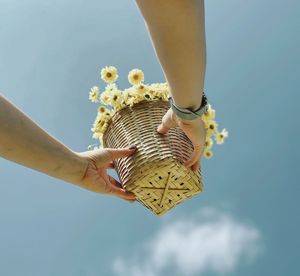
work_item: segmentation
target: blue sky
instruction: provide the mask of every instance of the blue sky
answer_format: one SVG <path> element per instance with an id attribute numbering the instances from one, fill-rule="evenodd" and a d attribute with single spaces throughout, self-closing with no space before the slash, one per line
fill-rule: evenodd
<path id="1" fill-rule="evenodd" d="M 213 159 L 202 161 L 205 187 L 204 192 L 182 203 L 162 217 L 157 217 L 138 203 L 131 204 L 114 197 L 96 194 L 0 158 L 0 275 L 88 275 L 133 275 L 138 276 L 181 275 L 299 275 L 299 163 L 298 137 L 300 133 L 296 114 L 300 99 L 299 93 L 300 57 L 299 49 L 300 5 L 296 0 L 235 1 L 205 1 L 206 16 L 207 62 L 205 91 L 217 114 L 217 122 L 229 130 L 229 138 L 223 146 L 215 146 Z M 94 142 L 90 129 L 95 117 L 97 106 L 88 100 L 88 91 L 94 84 L 104 88 L 104 83 L 99 76 L 100 69 L 108 65 L 116 66 L 119 72 L 118 84 L 122 88 L 128 87 L 127 74 L 133 67 L 144 70 L 146 83 L 165 82 L 161 68 L 153 49 L 141 15 L 134 1 L 78 1 L 0 0 L 0 91 L 44 129 L 75 151 L 84 151 L 88 145 Z M 118 177 L 111 169 L 108 174 Z"/>

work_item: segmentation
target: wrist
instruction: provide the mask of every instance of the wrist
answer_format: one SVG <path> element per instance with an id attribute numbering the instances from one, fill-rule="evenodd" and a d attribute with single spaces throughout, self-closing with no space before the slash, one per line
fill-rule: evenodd
<path id="1" fill-rule="evenodd" d="M 191 120 L 187 120 L 180 117 L 175 114 L 177 119 L 178 119 L 179 122 L 185 125 L 190 125 L 199 124 L 199 122 L 202 123 L 203 121 L 201 117 L 196 118 Z"/>
<path id="2" fill-rule="evenodd" d="M 86 172 L 89 163 L 87 159 L 82 156 L 77 152 L 70 150 L 68 153 L 68 157 L 67 157 L 63 167 L 62 170 L 61 177 L 58 177 L 61 179 L 67 182 L 77 185 L 81 186 L 81 182 Z"/>
<path id="3" fill-rule="evenodd" d="M 182 104 L 178 102 L 172 97 L 173 98 L 173 102 L 176 106 L 177 107 L 181 109 L 188 109 L 192 111 L 194 111 L 199 110 L 202 105 L 202 99 L 203 95 L 202 92 L 199 98 L 199 99 L 193 101 L 193 103 L 189 102 L 191 103 L 189 105 L 185 104 Z"/>
<path id="4" fill-rule="evenodd" d="M 182 120 L 189 121 L 193 121 L 196 120 L 197 122 L 200 117 L 201 119 L 202 114 L 206 112 L 208 108 L 208 104 L 206 96 L 203 92 L 200 106 L 195 109 L 193 109 L 183 108 L 176 105 L 172 97 L 170 95 L 168 98 L 170 105 L 170 106 L 173 111 L 177 116 L 179 118 Z"/>
<path id="5" fill-rule="evenodd" d="M 174 102 L 174 103 L 176 106 L 177 107 L 181 109 L 188 109 L 194 112 L 195 111 L 199 110 L 202 104 L 202 101 L 199 102 L 201 103 L 197 103 L 193 105 L 186 106 L 178 104 Z"/>

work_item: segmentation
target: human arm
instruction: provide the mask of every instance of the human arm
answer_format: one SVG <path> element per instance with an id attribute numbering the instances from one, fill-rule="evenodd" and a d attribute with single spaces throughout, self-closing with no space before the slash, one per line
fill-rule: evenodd
<path id="1" fill-rule="evenodd" d="M 132 194 L 120 190 L 121 186 L 116 180 L 106 174 L 106 168 L 113 166 L 112 160 L 115 158 L 125 157 L 133 153 L 128 150 L 112 149 L 103 149 L 96 152 L 90 151 L 81 153 L 73 151 L 45 131 L 35 123 L 31 119 L 8 100 L 4 96 L 0 95 L 0 156 L 6 159 L 41 172 L 48 175 L 99 193 L 110 193 L 127 199 L 132 198 Z M 115 187 L 111 187 L 111 181 Z"/>
<path id="2" fill-rule="evenodd" d="M 204 0 L 190 0 L 186 1 L 178 0 L 135 0 L 143 16 L 150 35 L 158 58 L 161 64 L 170 89 L 170 92 L 177 106 L 184 108 L 191 108 L 195 110 L 201 105 L 202 94 L 204 86 L 206 59 L 205 27 L 204 4 Z"/>
<path id="3" fill-rule="evenodd" d="M 188 108 L 196 111 L 200 107 L 203 92 L 205 73 L 206 59 L 205 25 L 204 4 L 204 0 L 189 0 L 185 1 L 181 0 L 135 0 L 144 18 L 155 50 L 170 88 L 170 92 L 176 105 L 182 108 Z M 198 170 L 202 154 L 203 156 L 206 133 L 204 123 L 200 117 L 193 120 L 186 120 L 178 117 L 170 108 L 162 119 L 162 123 L 158 126 L 157 131 L 162 134 L 166 134 L 170 128 L 179 127 L 183 130 L 192 143 L 194 149 L 190 158 L 183 163 L 187 167 L 191 167 L 194 171 Z"/>

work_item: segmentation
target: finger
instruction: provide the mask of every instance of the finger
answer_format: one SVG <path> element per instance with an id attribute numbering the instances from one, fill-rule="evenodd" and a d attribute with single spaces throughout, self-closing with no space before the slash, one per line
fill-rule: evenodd
<path id="1" fill-rule="evenodd" d="M 158 133 L 162 134 L 166 134 L 169 130 L 170 128 L 165 125 L 167 124 L 162 123 L 158 126 L 157 131 Z"/>
<path id="2" fill-rule="evenodd" d="M 201 150 L 202 152 L 201 145 L 198 145 L 194 147 L 194 150 L 190 159 L 184 162 L 184 165 L 187 167 L 189 167 L 193 165 L 198 161 L 196 160 L 199 160 L 201 156 Z"/>
<path id="3" fill-rule="evenodd" d="M 115 166 L 113 161 L 110 161 L 106 167 L 108 170 L 108 168 L 115 169 Z"/>
<path id="4" fill-rule="evenodd" d="M 109 155 L 110 161 L 114 161 L 112 160 L 116 159 L 129 156 L 133 154 L 137 149 L 136 145 L 135 148 L 129 149 L 131 148 L 115 148 L 117 149 L 111 148 L 107 149 L 109 153 Z"/>
<path id="5" fill-rule="evenodd" d="M 192 166 L 192 170 L 196 172 L 199 168 L 200 160 L 197 160 Z"/>
<path id="6" fill-rule="evenodd" d="M 177 126 L 176 122 L 173 120 L 172 113 L 173 112 L 172 109 L 169 109 L 165 115 L 163 116 L 161 124 L 157 127 L 157 132 L 161 134 L 166 134 L 169 130 L 169 129 Z"/>
<path id="7" fill-rule="evenodd" d="M 108 178 L 111 183 L 118 188 L 123 188 L 122 184 L 114 178 L 112 176 L 108 175 Z"/>
<path id="8" fill-rule="evenodd" d="M 126 190 L 122 187 L 121 183 L 109 175 L 107 175 L 107 178 L 104 178 L 109 185 L 109 193 L 116 196 L 126 200 L 135 200 L 135 194 L 131 192 Z"/>
<path id="9" fill-rule="evenodd" d="M 122 188 L 120 189 L 124 190 L 126 189 L 123 189 L 122 184 L 114 178 L 109 175 L 108 176 L 109 180 L 112 184 L 113 185 L 118 188 Z M 123 197 L 121 198 L 132 203 L 136 201 L 136 199 L 135 194 L 133 199 L 123 198 Z"/>
<path id="10" fill-rule="evenodd" d="M 128 200 L 132 200 L 136 199 L 135 194 L 131 192 L 124 190 L 126 189 L 120 188 L 115 187 L 117 186 L 112 185 L 110 193 L 111 194 L 123 199 Z"/>
<path id="11" fill-rule="evenodd" d="M 126 199 L 126 201 L 133 203 L 137 200 L 135 199 Z"/>

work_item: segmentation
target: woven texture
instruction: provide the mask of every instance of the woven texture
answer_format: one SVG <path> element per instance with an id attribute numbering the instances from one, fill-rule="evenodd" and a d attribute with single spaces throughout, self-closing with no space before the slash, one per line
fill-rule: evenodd
<path id="1" fill-rule="evenodd" d="M 103 136 L 103 148 L 123 148 L 133 144 L 137 145 L 137 149 L 133 155 L 127 157 L 114 160 L 115 170 L 116 170 L 123 188 L 134 193 L 138 202 L 140 203 L 157 215 L 162 215 L 186 199 L 202 191 L 202 179 L 200 167 L 196 173 L 191 168 L 187 168 L 182 164 L 190 158 L 193 151 L 193 145 L 189 139 L 182 130 L 178 127 L 170 129 L 167 134 L 159 134 L 156 130 L 166 112 L 170 107 L 169 102 L 158 100 L 144 100 L 135 104 L 131 107 L 126 107 L 115 113 L 110 120 L 108 127 Z"/>

